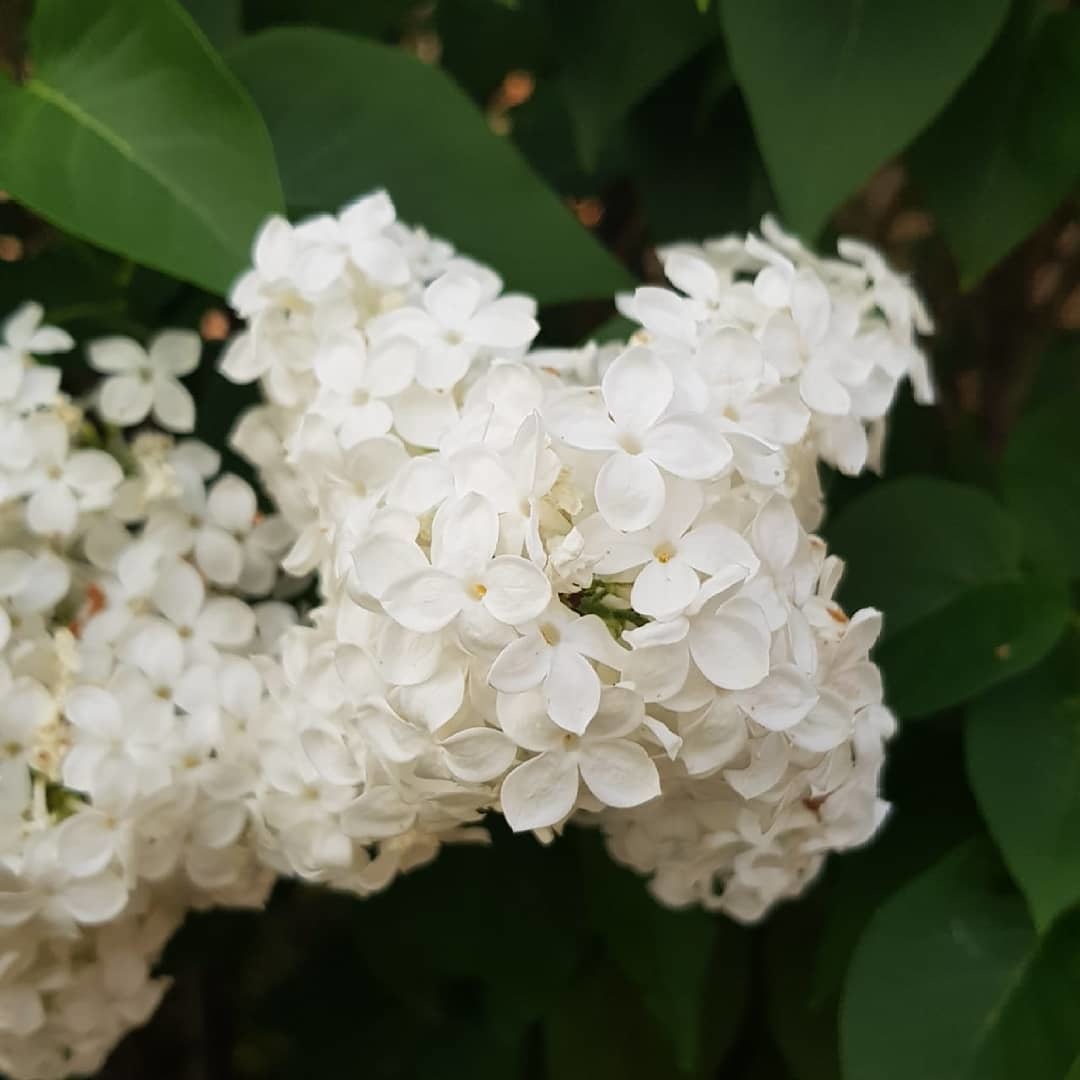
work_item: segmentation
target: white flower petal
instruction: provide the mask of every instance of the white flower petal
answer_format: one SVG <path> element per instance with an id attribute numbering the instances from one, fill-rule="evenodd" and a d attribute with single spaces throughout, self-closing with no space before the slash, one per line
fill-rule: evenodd
<path id="1" fill-rule="evenodd" d="M 108 872 L 69 882 L 58 898 L 69 915 L 78 922 L 91 925 L 99 925 L 110 921 L 122 911 L 128 901 L 128 892 L 123 880 L 118 874 Z"/>
<path id="2" fill-rule="evenodd" d="M 711 576 L 733 566 L 744 567 L 750 576 L 758 570 L 759 562 L 753 548 L 734 530 L 722 525 L 710 523 L 694 529 L 678 542 L 678 557 L 697 569 Z"/>
<path id="3" fill-rule="evenodd" d="M 725 770 L 723 776 L 735 791 L 745 799 L 757 798 L 771 790 L 780 780 L 786 771 L 789 758 L 785 735 L 771 733 L 763 738 L 751 743 L 751 762 L 745 768 Z"/>
<path id="4" fill-rule="evenodd" d="M 487 782 L 502 774 L 515 760 L 517 749 L 514 743 L 502 732 L 489 728 L 470 728 L 457 733 L 444 740 L 442 745 L 447 768 L 459 779 L 468 783 Z"/>
<path id="5" fill-rule="evenodd" d="M 580 758 L 581 777 L 594 796 L 607 806 L 618 807 L 631 807 L 640 805 L 661 794 L 659 775 L 655 765 L 642 746 L 623 739 L 615 739 L 594 743 L 587 740 L 582 747 Z"/>
<path id="6" fill-rule="evenodd" d="M 488 564 L 483 575 L 482 584 L 485 590 L 482 599 L 483 605 L 495 619 L 508 625 L 516 625 L 538 618 L 547 606 L 551 598 L 551 586 L 543 572 L 531 561 L 517 556 L 503 555 L 495 558 Z"/>
<path id="7" fill-rule="evenodd" d="M 421 448 L 430 449 L 437 447 L 445 434 L 458 421 L 458 411 L 452 395 L 446 392 L 437 393 L 416 385 L 411 385 L 403 392 L 393 398 L 390 402 L 397 431 L 405 441 Z"/>
<path id="8" fill-rule="evenodd" d="M 115 374 L 130 373 L 147 366 L 147 355 L 144 349 L 132 339 L 118 336 L 99 338 L 87 345 L 87 360 L 90 367 L 103 374 Z"/>
<path id="9" fill-rule="evenodd" d="M 110 422 L 122 426 L 130 426 L 140 422 L 146 418 L 154 401 L 154 388 L 151 383 L 133 374 L 112 375 L 105 380 L 100 389 L 99 408 L 103 417 Z"/>
<path id="10" fill-rule="evenodd" d="M 559 727 L 576 734 L 583 733 L 598 710 L 601 696 L 601 684 L 595 669 L 581 654 L 568 645 L 556 645 L 551 652 L 550 670 L 544 685 L 544 695 L 549 715 Z"/>
<path id="11" fill-rule="evenodd" d="M 675 251 L 664 256 L 663 261 L 664 272 L 669 281 L 684 293 L 692 297 L 702 299 L 710 298 L 716 295 L 721 285 L 716 271 L 707 260 L 690 253 Z"/>
<path id="12" fill-rule="evenodd" d="M 205 599 L 205 588 L 198 572 L 189 563 L 177 560 L 161 571 L 153 588 L 153 599 L 158 608 L 169 621 L 180 627 L 192 628 Z"/>
<path id="13" fill-rule="evenodd" d="M 106 868 L 114 856 L 116 844 L 116 831 L 104 814 L 88 810 L 74 815 L 63 822 L 57 832 L 57 854 L 65 870 L 77 877 L 85 877 L 98 874 Z"/>
<path id="14" fill-rule="evenodd" d="M 663 508 L 665 497 L 664 481 L 656 466 L 646 457 L 617 451 L 602 466 L 597 476 L 595 487 L 596 504 L 604 519 L 612 528 L 627 532 L 633 532 L 646 528 L 656 520 Z"/>
<path id="15" fill-rule="evenodd" d="M 715 685 L 724 689 L 747 689 L 761 682 L 768 673 L 770 638 L 763 626 L 753 621 L 728 613 L 722 610 L 714 615 L 702 615 L 693 620 L 689 638 L 691 655 L 704 675 Z"/>
<path id="16" fill-rule="evenodd" d="M 604 374 L 601 385 L 607 409 L 620 430 L 635 433 L 643 432 L 657 420 L 669 404 L 674 392 L 674 380 L 670 367 L 650 350 L 643 347 L 631 347 L 613 361 Z"/>
<path id="17" fill-rule="evenodd" d="M 732 448 L 709 419 L 703 416 L 685 415 L 661 422 L 650 430 L 644 440 L 644 451 L 658 465 L 677 476 L 689 479 L 704 480 L 719 476 L 729 465 L 733 456 Z"/>
<path id="18" fill-rule="evenodd" d="M 515 694 L 498 693 L 497 697 L 496 712 L 500 727 L 517 745 L 527 750 L 537 752 L 558 748 L 563 745 L 564 732 L 553 723 L 547 713 L 546 704 L 541 694 L 536 690 Z"/>
<path id="19" fill-rule="evenodd" d="M 458 572 L 485 562 L 494 554 L 498 540 L 499 526 L 498 516 L 492 504 L 483 496 L 474 491 L 459 498 L 449 499 L 440 506 L 433 519 L 431 547 L 432 565 L 442 570 Z"/>
<path id="20" fill-rule="evenodd" d="M 443 647 L 441 636 L 437 634 L 413 632 L 388 619 L 379 630 L 375 645 L 375 659 L 378 672 L 387 682 L 401 686 L 411 686 L 425 681 L 433 675 L 438 667 Z"/>
<path id="21" fill-rule="evenodd" d="M 763 681 L 743 698 L 742 705 L 753 720 L 772 731 L 782 731 L 793 727 L 804 719 L 818 701 L 818 693 L 808 678 L 794 665 L 786 664 L 774 667 Z"/>
<path id="22" fill-rule="evenodd" d="M 68 693 L 65 703 L 65 714 L 72 724 L 89 735 L 106 740 L 113 739 L 119 736 L 123 728 L 123 716 L 119 705 L 114 697 L 105 690 L 94 686 L 84 685 L 76 687 Z"/>
<path id="23" fill-rule="evenodd" d="M 800 392 L 803 400 L 812 410 L 828 415 L 845 416 L 851 410 L 851 398 L 847 391 L 835 377 L 823 365 L 811 363 L 804 370 L 799 381 Z"/>
<path id="24" fill-rule="evenodd" d="M 195 537 L 194 553 L 197 564 L 209 580 L 215 584 L 227 587 L 236 585 L 240 577 L 244 564 L 244 553 L 241 544 L 225 530 L 214 526 L 208 526 L 199 530 Z"/>
<path id="25" fill-rule="evenodd" d="M 308 759 L 320 775 L 331 783 L 349 786 L 362 782 L 364 775 L 351 752 L 337 734 L 320 728 L 310 728 L 300 733 L 300 743 Z"/>
<path id="26" fill-rule="evenodd" d="M 644 704 L 637 695 L 626 687 L 604 687 L 602 692 L 600 706 L 588 729 L 587 736 L 590 742 L 603 739 L 621 738 L 635 732 L 642 724 L 644 717 Z"/>
<path id="27" fill-rule="evenodd" d="M 403 718 L 431 732 L 435 732 L 454 717 L 464 700 L 465 686 L 465 671 L 460 663 L 450 662 L 445 664 L 428 679 L 410 686 L 399 687 L 392 694 L 393 705 Z"/>
<path id="28" fill-rule="evenodd" d="M 679 557 L 664 561 L 653 559 L 642 569 L 633 585 L 630 598 L 633 609 L 643 615 L 659 619 L 669 618 L 681 612 L 692 603 L 700 591 L 701 583 L 698 575 L 688 562 Z"/>
<path id="29" fill-rule="evenodd" d="M 574 388 L 555 395 L 545 406 L 544 419 L 551 432 L 558 438 L 572 446 L 585 450 L 614 450 L 617 446 L 617 430 L 600 393 L 594 388 L 582 389 Z"/>
<path id="30" fill-rule="evenodd" d="M 485 306 L 470 319 L 468 327 L 469 340 L 489 348 L 512 350 L 523 348 L 529 344 L 539 331 L 539 323 L 523 310 L 513 297 L 504 297 Z"/>
<path id="31" fill-rule="evenodd" d="M 464 328 L 476 310 L 481 299 L 481 290 L 475 279 L 463 272 L 448 271 L 429 285 L 424 292 L 424 303 L 426 308 L 443 327 L 460 330 Z"/>
<path id="32" fill-rule="evenodd" d="M 255 634 L 256 624 L 255 615 L 249 605 L 234 597 L 214 597 L 207 601 L 202 611 L 196 619 L 195 629 L 198 634 L 216 645 L 238 648 L 249 642 Z"/>
<path id="33" fill-rule="evenodd" d="M 239 477 L 231 474 L 226 474 L 216 481 L 207 492 L 206 514 L 215 524 L 230 532 L 245 532 L 251 529 L 257 510 L 256 495 L 251 486 Z"/>
<path id="34" fill-rule="evenodd" d="M 451 622 L 461 609 L 466 600 L 465 592 L 460 581 L 451 575 L 437 569 L 428 569 L 407 576 L 391 584 L 382 596 L 382 603 L 391 617 L 405 628 L 419 632 L 428 633 L 440 630 Z"/>
<path id="35" fill-rule="evenodd" d="M 752 533 L 756 549 L 775 572 L 787 567 L 795 557 L 802 531 L 790 501 L 778 495 L 769 499 L 758 513 L 753 526 Z"/>
<path id="36" fill-rule="evenodd" d="M 831 310 L 831 303 L 828 289 L 816 273 L 808 269 L 800 269 L 796 273 L 792 282 L 790 307 L 796 324 L 808 342 L 819 342 L 824 338 L 829 325 Z"/>
<path id="37" fill-rule="evenodd" d="M 822 688 L 819 692 L 819 699 L 814 707 L 800 724 L 789 732 L 788 736 L 794 744 L 806 750 L 818 753 L 824 753 L 837 747 L 852 736 L 853 712 L 849 703 L 840 695 L 828 688 Z"/>
<path id="38" fill-rule="evenodd" d="M 201 353 L 202 344 L 199 334 L 193 330 L 177 329 L 167 329 L 157 334 L 150 344 L 148 352 L 150 365 L 154 368 L 178 377 L 188 375 L 198 367 Z"/>
<path id="39" fill-rule="evenodd" d="M 502 650 L 490 668 L 488 675 L 488 683 L 496 689 L 508 693 L 519 693 L 536 687 L 547 677 L 551 664 L 552 650 L 540 634 L 534 631 L 514 641 Z"/>
<path id="40" fill-rule="evenodd" d="M 501 809 L 510 827 L 516 832 L 550 827 L 562 821 L 572 810 L 577 799 L 579 780 L 577 763 L 572 756 L 553 751 L 543 753 L 517 766 L 504 780 L 500 792 Z"/>
<path id="41" fill-rule="evenodd" d="M 165 429 L 176 432 L 191 432 L 195 425 L 195 408 L 194 401 L 189 391 L 173 377 L 167 376 L 155 380 L 153 395 L 153 415 L 158 424 Z"/>

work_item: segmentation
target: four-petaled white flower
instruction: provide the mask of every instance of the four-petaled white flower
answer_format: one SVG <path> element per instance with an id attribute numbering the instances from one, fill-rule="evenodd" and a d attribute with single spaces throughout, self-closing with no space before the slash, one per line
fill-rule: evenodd
<path id="1" fill-rule="evenodd" d="M 543 697 L 536 691 L 498 697 L 498 716 L 503 731 L 521 747 L 536 754 L 516 767 L 503 781 L 500 798 L 503 812 L 515 832 L 556 826 L 570 814 L 578 801 L 579 781 L 583 781 L 592 795 L 607 807 L 635 807 L 660 795 L 660 779 L 656 766 L 642 746 L 628 737 L 641 728 L 645 718 L 640 698 L 624 688 L 608 688 L 602 694 L 598 710 L 583 733 L 579 735 L 559 727 L 548 718 Z"/>
<path id="2" fill-rule="evenodd" d="M 198 366 L 201 349 L 200 337 L 193 330 L 166 330 L 156 335 L 145 349 L 132 339 L 119 336 L 98 339 L 88 346 L 88 362 L 93 369 L 108 375 L 100 387 L 99 406 L 102 417 L 125 428 L 140 423 L 149 415 L 162 427 L 172 431 L 188 432 L 194 429 L 195 407 L 190 393 L 179 381 L 180 377 L 191 374 Z"/>
<path id="3" fill-rule="evenodd" d="M 74 343 L 70 335 L 60 328 L 42 325 L 44 310 L 40 304 L 30 302 L 24 304 L 5 320 L 1 330 L 3 342 L 0 346 L 0 401 L 12 401 L 18 396 L 28 370 L 32 365 L 34 356 L 51 355 L 68 351 L 73 347 Z"/>
<path id="4" fill-rule="evenodd" d="M 28 483 L 32 493 L 26 505 L 26 522 L 31 531 L 44 536 L 69 536 L 76 528 L 80 512 L 105 509 L 124 476 L 114 457 L 100 450 L 86 449 L 70 452 L 68 428 L 59 418 L 46 414 L 33 416 L 27 426 L 37 464 Z"/>
<path id="5" fill-rule="evenodd" d="M 506 646 L 497 657 L 488 673 L 488 681 L 497 690 L 508 693 L 519 693 L 542 685 L 543 698 L 550 717 L 561 728 L 580 735 L 596 713 L 601 697 L 601 682 L 591 660 L 619 669 L 621 651 L 600 618 L 595 615 L 578 616 L 555 600 L 536 621 L 518 626 L 524 635 Z"/>
<path id="6" fill-rule="evenodd" d="M 413 631 L 432 632 L 444 628 L 464 611 L 469 619 L 477 607 L 502 624 L 516 625 L 537 618 L 551 600 L 551 587 L 543 572 L 530 561 L 515 555 L 495 555 L 499 531 L 498 516 L 489 502 L 479 494 L 473 493 L 443 503 L 432 523 L 431 566 L 402 575 L 381 594 L 382 604 L 393 619 Z"/>
<path id="7" fill-rule="evenodd" d="M 732 449 L 715 424 L 702 414 L 686 413 L 666 415 L 675 393 L 675 380 L 668 363 L 645 348 L 630 347 L 607 368 L 599 390 L 569 391 L 554 402 L 544 415 L 555 434 L 572 446 L 585 450 L 608 452 L 595 480 L 596 507 L 611 527 L 628 533 L 649 527 L 658 517 L 666 500 L 663 470 L 675 476 L 703 481 L 720 475 L 732 460 Z"/>

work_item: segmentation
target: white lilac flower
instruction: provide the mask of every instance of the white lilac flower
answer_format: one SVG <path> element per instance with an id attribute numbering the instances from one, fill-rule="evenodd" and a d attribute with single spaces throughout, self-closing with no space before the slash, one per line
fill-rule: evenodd
<path id="1" fill-rule="evenodd" d="M 631 346 L 608 367 L 598 390 L 568 391 L 555 400 L 545 415 L 554 432 L 571 447 L 606 454 L 595 480 L 596 507 L 611 527 L 625 532 L 647 528 L 658 518 L 665 501 L 664 473 L 695 480 L 716 479 L 731 462 L 732 449 L 715 424 L 702 413 L 667 413 L 676 393 L 674 375 L 666 362 L 643 347 Z"/>
<path id="2" fill-rule="evenodd" d="M 71 450 L 67 425 L 58 417 L 43 413 L 32 417 L 26 426 L 36 463 L 25 482 L 31 493 L 25 508 L 26 524 L 34 533 L 44 536 L 68 536 L 76 530 L 80 512 L 106 509 L 123 477 L 122 470 L 113 457 L 102 451 L 94 449 Z"/>
<path id="3" fill-rule="evenodd" d="M 88 348 L 88 362 L 93 369 L 107 375 L 99 389 L 99 408 L 104 419 L 123 427 L 137 425 L 151 415 L 156 423 L 169 431 L 188 432 L 194 429 L 195 407 L 189 391 L 178 380 L 192 373 L 198 365 L 202 345 L 196 332 L 182 330 L 168 330 L 157 334 L 145 349 L 131 338 L 109 337 L 93 341 Z"/>
<path id="4" fill-rule="evenodd" d="M 0 345 L 0 401 L 14 403 L 22 396 L 23 388 L 33 369 L 33 357 L 51 355 L 69 351 L 75 345 L 70 335 L 62 329 L 42 324 L 44 309 L 38 304 L 30 302 L 24 304 L 6 319 L 2 328 L 3 341 Z M 53 383 L 52 393 L 57 389 Z"/>
<path id="5" fill-rule="evenodd" d="M 512 770 L 503 781 L 500 799 L 504 814 L 514 830 L 538 829 L 558 824 L 570 814 L 578 800 L 579 778 L 602 806 L 633 807 L 661 795 L 659 773 L 643 746 L 631 737 L 644 725 L 644 710 L 641 702 L 628 690 L 609 688 L 601 696 L 598 711 L 580 735 L 557 726 L 547 717 L 545 703 L 535 692 L 512 695 L 500 695 L 498 717 L 503 730 L 520 747 L 536 754 Z"/>

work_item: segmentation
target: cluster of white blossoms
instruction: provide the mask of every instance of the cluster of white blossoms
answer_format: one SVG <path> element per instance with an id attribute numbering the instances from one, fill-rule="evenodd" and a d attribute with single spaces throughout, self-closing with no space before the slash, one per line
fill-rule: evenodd
<path id="1" fill-rule="evenodd" d="M 27 303 L 5 322 L 0 353 L 0 1071 L 18 1079 L 93 1073 L 124 1032 L 151 1016 L 167 984 L 151 974 L 161 949 L 191 906 L 262 904 L 275 877 L 257 851 L 259 768 L 254 741 L 268 716 L 263 670 L 294 610 L 282 603 L 253 603 L 276 583 L 278 562 L 294 537 L 281 517 L 259 514 L 254 489 L 236 476 L 218 476 L 219 455 L 206 446 L 146 430 L 126 442 L 111 423 L 137 423 L 151 412 L 162 426 L 191 428 L 191 398 L 175 379 L 147 366 L 143 349 L 125 338 L 108 338 L 89 345 L 88 362 L 109 375 L 92 398 L 101 419 L 60 391 L 61 368 L 34 359 L 74 347 L 67 333 L 41 324 L 42 308 Z M 194 370 L 201 349 L 196 333 L 167 330 L 151 346 L 149 358 L 180 374 Z"/>
<path id="2" fill-rule="evenodd" d="M 261 904 L 276 873 L 366 894 L 434 856 L 443 843 L 483 841 L 489 813 L 548 841 L 571 820 L 603 829 L 612 856 L 649 876 L 652 892 L 668 905 L 700 904 L 749 921 L 803 888 L 829 853 L 867 840 L 886 812 L 878 791 L 884 744 L 894 727 L 869 650 L 880 628 L 876 611 L 845 614 L 832 598 L 842 567 L 813 533 L 822 513 L 819 460 L 853 474 L 879 460 L 886 413 L 903 378 L 925 402 L 932 393 L 917 335 L 930 327 L 915 293 L 871 249 L 845 240 L 838 260 L 816 259 L 767 220 L 763 235 L 662 252 L 671 289 L 642 287 L 618 305 L 639 327 L 625 344 L 534 350 L 536 304 L 442 242 L 398 222 L 390 199 L 379 191 L 328 217 L 266 223 L 231 301 L 246 325 L 221 358 L 227 379 L 260 383 L 263 401 L 238 419 L 231 446 L 251 463 L 276 512 L 261 513 L 255 491 L 203 445 L 145 429 L 124 441 L 116 429 L 146 422 L 183 434 L 194 429 L 194 403 L 181 381 L 199 362 L 195 335 L 165 330 L 147 346 L 115 337 L 89 344 L 88 363 L 107 377 L 80 407 L 59 391 L 59 369 L 31 358 L 73 346 L 29 304 L 7 322 L 0 357 L 0 680 L 0 1070 L 25 1079 L 92 1071 L 119 1037 L 151 1013 L 165 986 L 151 971 L 164 942 L 190 907 Z M 293 581 L 316 597 L 301 618 L 281 599 Z"/>

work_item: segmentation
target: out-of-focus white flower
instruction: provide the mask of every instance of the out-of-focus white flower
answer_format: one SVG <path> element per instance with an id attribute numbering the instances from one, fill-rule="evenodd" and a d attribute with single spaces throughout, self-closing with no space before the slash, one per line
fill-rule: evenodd
<path id="1" fill-rule="evenodd" d="M 108 375 L 99 389 L 99 406 L 102 417 L 124 428 L 140 423 L 149 415 L 162 427 L 170 431 L 191 432 L 195 422 L 195 405 L 189 392 L 178 379 L 193 372 L 199 363 L 201 343 L 197 332 L 181 330 L 166 330 L 156 335 L 146 349 L 130 338 L 110 337 L 93 341 L 88 348 L 88 362 L 93 369 Z"/>

